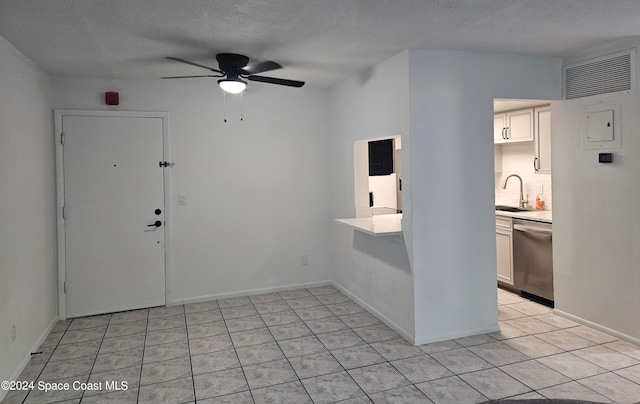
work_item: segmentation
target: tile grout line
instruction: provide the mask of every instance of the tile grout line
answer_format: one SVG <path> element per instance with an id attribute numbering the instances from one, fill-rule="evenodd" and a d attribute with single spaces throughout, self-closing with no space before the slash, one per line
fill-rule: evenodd
<path id="1" fill-rule="evenodd" d="M 328 348 L 324 342 L 318 338 L 318 334 L 310 329 L 313 335 L 317 338 L 327 351 L 342 368 L 342 371 L 346 373 L 359 389 L 364 393 L 364 397 L 372 401 L 370 395 L 364 389 L 353 377 L 349 370 L 360 369 L 370 366 L 377 365 L 377 364 L 364 365 L 349 369 L 346 369 L 342 363 L 336 358 L 331 349 Z M 307 290 L 315 298 L 320 302 L 320 306 L 312 306 L 315 307 L 323 307 L 330 311 L 334 316 L 344 323 L 347 329 L 337 331 L 350 331 L 355 333 L 354 328 L 344 322 L 340 317 L 340 316 L 330 309 L 327 305 L 320 301 L 317 297 Z M 334 349 L 335 350 L 341 349 L 345 349 L 357 346 L 367 346 L 375 352 L 377 352 L 367 341 L 363 340 L 364 344 Z M 393 367 L 388 360 L 378 353 L 385 361 L 378 364 L 380 364 L 387 363 Z M 366 309 L 362 312 L 353 313 L 345 315 L 351 315 L 363 313 L 368 313 Z M 306 327 L 306 322 L 303 320 L 301 320 L 305 325 Z M 399 372 L 405 379 L 407 378 Z M 338 373 L 336 372 L 332 372 L 328 374 L 334 373 Z M 362 338 L 358 334 L 358 337 Z M 363 397 L 362 395 L 357 397 Z M 324 375 L 318 375 L 321 376 L 326 376 Z M 295 312 L 293 308 L 291 309 Z M 363 326 L 359 328 L 364 328 Z M 325 333 L 330 333 L 329 331 Z M 407 379 L 412 385 L 412 383 Z"/>
<path id="2" fill-rule="evenodd" d="M 311 398 L 310 394 L 307 390 L 298 374 L 295 370 L 289 359 L 282 349 L 280 345 L 280 341 L 277 340 L 273 334 L 270 328 L 266 323 L 264 319 L 256 308 L 256 311 L 265 325 L 266 329 L 267 329 L 274 340 L 280 351 L 294 373 L 297 380 L 300 384 L 312 403 L 313 403 L 313 399 Z M 295 310 L 289 304 L 286 299 L 284 299 L 280 294 L 280 297 L 301 322 L 304 324 L 303 320 L 299 316 Z M 280 384 L 291 383 L 289 382 L 285 382 Z M 279 326 L 288 324 L 281 324 L 277 326 Z"/>
<path id="3" fill-rule="evenodd" d="M 98 357 L 100 349 L 101 348 L 110 323 L 112 318 L 112 314 L 109 315 L 109 320 L 105 328 L 104 333 L 101 339 L 100 338 L 100 343 L 97 351 L 95 355 L 96 355 L 88 375 L 87 378 L 87 384 L 90 379 Z M 86 392 L 86 391 L 87 390 L 83 391 L 80 398 L 80 402 L 82 401 Z M 72 323 L 68 326 L 70 327 L 73 322 L 72 320 Z"/>
<path id="4" fill-rule="evenodd" d="M 62 333 L 62 335 L 56 344 L 53 348 L 51 354 L 46 360 L 43 367 L 42 368 L 38 374 L 34 379 L 34 384 L 42 374 L 43 373 L 51 358 L 60 344 L 60 343 L 62 339 L 66 334 L 72 322 L 72 319 L 67 325 L 65 329 Z M 33 390 L 31 389 L 30 389 L 21 402 L 23 403 L 26 402 L 26 401 Z M 48 347 L 41 347 L 44 348 L 50 348 Z"/>
<path id="5" fill-rule="evenodd" d="M 147 311 L 145 330 L 142 348 L 142 356 L 140 366 L 136 398 L 136 403 L 140 402 L 140 395 L 142 386 L 141 381 L 142 383 L 142 375 L 144 360 L 144 356 L 146 349 L 146 343 L 149 324 L 150 313 L 150 309 L 146 309 Z"/>
<path id="6" fill-rule="evenodd" d="M 352 374 L 345 367 L 345 371 L 353 382 L 356 384 L 369 400 L 373 402 L 373 401 L 370 396 L 360 384 L 354 379 Z M 386 363 L 392 366 L 389 360 L 388 360 L 366 341 L 363 339 L 358 335 L 363 341 L 365 345 L 373 350 L 373 351 L 378 353 L 385 361 L 386 362 L 382 362 L 379 364 L 383 364 Z M 350 370 L 359 369 L 366 368 L 364 367 L 370 366 L 377 365 L 375 364 L 371 365 L 365 365 L 350 369 Z M 328 348 L 327 348 L 330 354 L 339 362 L 339 361 Z M 351 327 L 345 323 L 349 330 L 355 333 Z M 350 347 L 345 347 L 347 348 L 342 348 L 340 349 L 345 349 Z"/>
<path id="7" fill-rule="evenodd" d="M 524 330 L 528 334 L 525 336 L 535 336 L 561 331 L 566 331 L 575 336 L 590 342 L 593 345 L 588 345 L 584 347 L 571 349 L 566 349 L 550 342 L 541 339 L 542 341 L 562 350 L 561 354 L 569 353 L 590 364 L 601 368 L 606 371 L 595 375 L 591 375 L 576 379 L 554 369 L 550 369 L 561 374 L 569 379 L 568 381 L 544 387 L 539 390 L 572 383 L 577 383 L 595 394 L 616 402 L 614 399 L 596 391 L 580 381 L 596 376 L 608 374 L 618 374 L 614 373 L 619 370 L 624 369 L 638 365 L 634 364 L 621 368 L 613 370 L 606 369 L 588 359 L 573 354 L 573 352 L 599 346 L 610 349 L 606 345 L 612 342 L 621 341 L 617 338 L 611 341 L 603 342 L 598 342 L 572 332 L 571 329 L 582 325 L 578 324 L 564 327 L 557 327 L 557 330 L 535 333 L 531 333 Z M 554 356 L 559 354 L 552 354 L 532 359 L 548 368 L 544 363 L 537 360 L 544 357 Z M 541 315 L 531 314 L 521 318 L 534 318 Z M 635 360 L 632 356 L 611 349 L 613 351 Z M 623 376 L 617 375 L 624 379 L 636 384 L 633 380 L 629 380 Z M 531 389 L 535 392 L 543 396 L 537 389 Z M 523 381 L 521 383 L 526 385 Z"/>
<path id="8" fill-rule="evenodd" d="M 331 351 L 322 341 L 318 339 L 317 335 L 314 331 L 309 328 L 305 321 L 301 319 L 295 309 L 289 304 L 288 300 L 294 300 L 306 298 L 306 297 L 287 299 L 280 296 L 280 297 L 287 305 L 292 312 L 296 315 L 298 319 L 312 334 L 312 336 L 316 337 L 323 346 L 327 351 L 341 367 L 343 372 L 347 373 L 350 378 L 360 389 L 364 393 L 367 398 L 370 398 L 367 394 L 357 382 L 353 378 L 346 368 L 341 364 Z M 288 361 L 289 365 L 294 372 L 298 380 L 313 403 L 313 400 L 310 395 L 306 388 L 302 382 L 303 379 L 307 379 L 315 377 L 325 376 L 328 374 L 319 375 L 306 378 L 301 378 L 297 373 L 291 364 L 290 359 L 282 350 L 282 348 L 280 345 L 280 341 L 276 340 L 269 326 L 265 325 L 267 329 L 280 349 L 284 358 Z M 306 308 L 319 307 L 326 307 L 326 305 L 317 299 L 316 296 L 314 295 L 305 288 L 305 289 L 312 297 L 316 298 L 320 304 L 317 306 L 306 307 Z M 281 385 L 291 382 L 286 382 L 282 383 L 279 383 L 271 386 Z M 339 318 L 336 314 L 332 312 L 333 316 Z M 258 313 L 263 321 L 262 315 L 258 311 Z M 292 324 L 291 322 L 286 324 L 280 324 L 283 325 Z M 338 373 L 339 372 L 332 372 L 327 374 Z M 349 326 L 345 324 L 350 330 L 352 330 Z M 299 357 L 306 356 L 306 355 L 303 354 Z M 274 325 L 275 327 L 280 325 Z M 289 339 L 295 339 L 294 337 Z M 271 387 L 270 385 L 265 387 Z"/>
<path id="9" fill-rule="evenodd" d="M 354 379 L 352 374 L 345 368 L 326 345 L 320 340 L 320 341 L 325 347 L 335 360 L 342 366 L 344 370 L 352 381 L 356 384 L 368 399 L 373 402 L 370 396 L 358 382 Z M 327 308 L 330 311 L 339 319 L 344 323 L 348 330 L 355 333 L 359 338 L 363 340 L 364 344 L 365 345 L 370 348 L 374 351 L 377 352 L 374 347 L 371 347 L 371 345 L 357 334 L 350 325 L 346 324 L 337 314 L 323 303 L 323 307 Z M 349 370 L 360 369 L 371 365 L 365 365 L 355 368 Z M 389 362 L 388 360 L 378 353 L 388 364 Z M 344 348 L 338 348 L 341 349 L 345 349 L 350 347 L 346 347 Z"/>
<path id="10" fill-rule="evenodd" d="M 370 401 L 372 401 L 369 395 L 357 381 L 353 377 L 349 372 L 335 356 L 322 340 L 318 338 L 316 333 L 312 331 L 313 334 L 327 350 L 330 355 L 339 363 L 343 370 L 355 384 L 364 394 Z M 328 310 L 337 318 L 340 317 L 334 312 L 325 304 L 320 301 L 321 305 Z M 355 333 L 351 327 L 345 323 L 349 331 L 351 331 Z M 363 340 L 367 346 L 371 347 L 367 342 Z M 371 349 L 375 350 L 372 346 Z M 345 347 L 344 349 L 349 347 Z M 362 366 L 361 368 L 366 366 Z"/>
<path id="11" fill-rule="evenodd" d="M 56 350 L 62 345 L 72 345 L 72 343 L 66 344 L 59 344 L 68 332 L 79 331 L 86 329 L 87 328 L 81 328 L 77 330 L 69 330 L 74 321 L 84 317 L 79 317 L 81 318 L 72 319 L 65 330 L 62 336 L 56 345 L 51 354 L 47 360 L 45 366 L 40 374 L 42 373 L 51 360 Z M 87 377 L 87 382 L 90 377 L 93 368 L 97 359 L 98 352 L 96 352 L 94 360 L 91 368 Z M 102 337 L 100 340 L 100 346 L 101 346 L 108 326 L 108 322 Z M 84 396 L 84 390 L 81 395 L 80 402 Z M 89 342 L 93 340 L 88 341 L 80 341 L 83 342 Z M 71 358 L 74 359 L 79 359 L 83 357 L 78 358 Z M 109 320 L 110 322 L 111 317 L 110 315 Z M 24 403 L 27 398 L 25 397 Z M 94 328 L 92 327 L 86 327 L 89 328 Z M 71 360 L 70 358 L 66 360 Z M 61 359 L 61 361 L 65 359 Z"/>
<path id="12" fill-rule="evenodd" d="M 145 331 L 145 339 L 144 343 L 143 352 L 146 350 L 146 346 L 147 332 L 165 331 L 178 329 L 183 328 L 180 326 L 167 328 L 163 328 L 155 330 L 148 330 L 148 323 L 147 325 L 147 331 Z M 157 381 L 153 383 L 146 384 L 145 386 L 152 386 L 173 381 L 182 379 L 182 377 L 178 377 L 170 379 L 167 380 Z M 172 361 L 177 359 L 181 359 L 183 357 L 179 357 L 175 358 L 171 358 L 167 359 L 157 360 L 153 362 L 150 362 L 146 365 L 152 365 Z M 165 342 L 158 344 L 151 345 L 151 347 L 159 346 L 164 345 L 174 344 L 176 341 L 172 342 Z M 139 387 L 141 387 L 142 366 L 144 365 L 144 352 L 143 355 L 140 376 Z M 158 317 L 155 319 L 165 319 L 171 317 L 177 317 L 181 316 L 180 314 L 172 316 Z M 186 316 L 185 318 L 185 327 L 184 327 L 187 338 L 187 347 L 189 347 L 188 342 L 188 337 L 186 323 Z M 188 348 L 188 355 L 191 364 L 191 354 Z M 161 307 L 179 307 L 177 306 L 158 306 Z M 192 367 L 190 364 L 191 372 L 192 372 L 191 377 L 193 377 Z M 195 397 L 195 390 L 194 392 L 194 399 Z M 185 305 L 178 305 L 181 306 Z"/>
<path id="13" fill-rule="evenodd" d="M 390 362 L 393 362 L 385 357 L 368 342 L 363 339 L 364 344 L 360 345 L 356 345 L 351 347 L 339 348 L 337 349 L 345 349 L 357 346 L 364 346 L 368 347 L 378 354 L 385 361 L 378 363 L 358 366 L 350 369 L 343 368 L 344 370 L 350 378 L 355 383 L 369 400 L 373 401 L 370 396 L 364 389 L 353 377 L 349 370 L 363 369 L 370 366 L 388 364 L 402 376 L 409 384 L 407 385 L 379 391 L 371 394 L 377 394 L 400 388 L 412 386 L 418 390 L 423 395 L 428 398 L 424 392 L 423 392 L 401 372 Z M 328 310 L 332 312 L 335 317 L 339 319 L 344 323 L 348 330 L 354 332 L 362 339 L 362 337 L 356 333 L 354 328 L 350 325 L 344 322 L 340 316 L 328 308 L 326 304 L 323 304 Z M 369 313 L 365 308 L 364 311 L 350 314 L 345 314 L 342 316 L 354 315 L 364 313 Z M 342 365 L 329 348 L 325 346 L 329 353 Z M 398 360 L 408 359 L 416 356 L 410 356 L 410 357 L 399 359 Z M 369 325 L 372 326 L 383 324 L 385 323 L 381 322 L 378 324 Z M 423 351 L 424 355 L 431 357 L 430 355 Z M 392 339 L 387 340 L 377 341 L 378 342 L 384 342 Z M 357 328 L 366 328 L 367 326 L 362 327 L 354 327 Z"/>
<path id="14" fill-rule="evenodd" d="M 429 354 L 427 355 L 444 367 L 450 372 L 452 373 L 452 376 L 446 376 L 441 378 L 433 379 L 426 382 L 431 382 L 451 377 L 455 377 L 461 381 L 482 396 L 490 400 L 490 399 L 477 389 L 473 386 L 469 384 L 466 380 L 460 377 L 460 375 L 468 374 L 476 372 L 483 370 L 496 369 L 500 370 L 495 366 L 478 355 L 468 349 L 468 346 L 462 346 L 461 344 L 461 348 L 456 348 L 452 350 L 464 349 L 469 352 L 479 357 L 484 360 L 492 366 L 491 368 L 472 370 L 467 372 L 457 373 L 452 369 L 447 366 L 436 358 Z M 426 393 L 422 393 L 426 395 L 431 401 L 431 399 Z M 443 352 L 447 352 L 451 350 L 447 351 L 440 351 Z M 477 345 L 482 345 L 481 343 Z"/>
<path id="15" fill-rule="evenodd" d="M 227 323 L 227 319 L 226 319 L 222 310 L 223 308 L 219 304 L 219 302 L 216 298 L 216 303 L 221 313 L 223 323 L 224 322 L 227 333 L 235 354 L 237 358 L 240 365 L 240 368 L 243 374 L 243 376 L 247 385 L 247 388 L 252 400 L 255 404 L 255 400 L 244 369 L 241 362 L 237 352 L 237 349 L 233 340 L 231 337 L 231 333 L 228 328 Z M 228 394 L 234 394 L 233 392 Z M 221 397 L 219 396 L 213 396 L 216 397 Z"/>
<path id="16" fill-rule="evenodd" d="M 188 326 L 186 309 L 185 305 L 182 305 L 185 324 L 186 337 L 187 343 L 187 352 L 189 359 L 189 367 L 190 367 L 193 396 L 194 402 L 198 402 L 197 401 L 195 382 L 195 377 L 193 367 L 193 363 L 191 351 L 190 347 L 189 332 L 189 326 Z"/>

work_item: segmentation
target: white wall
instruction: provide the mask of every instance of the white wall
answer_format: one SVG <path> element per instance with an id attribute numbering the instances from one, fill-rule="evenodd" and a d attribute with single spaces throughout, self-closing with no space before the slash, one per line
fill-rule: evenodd
<path id="1" fill-rule="evenodd" d="M 610 329 L 640 343 L 640 213 L 638 209 L 640 198 L 640 137 L 637 132 L 640 125 L 640 96 L 636 93 L 622 96 L 603 96 L 552 103 L 552 149 L 554 192 L 554 285 L 556 293 L 556 309 L 582 320 Z M 581 129 L 584 106 L 596 104 L 603 101 L 615 101 L 621 104 L 620 121 L 622 148 L 604 151 L 614 153 L 614 164 L 598 164 L 598 150 L 583 150 L 581 146 Z M 625 48 L 609 49 L 591 57 L 602 55 Z"/>
<path id="2" fill-rule="evenodd" d="M 362 301 L 387 318 L 415 343 L 422 343 L 497 330 L 495 234 L 492 118 L 494 98 L 558 99 L 561 95 L 560 59 L 426 50 L 408 50 L 374 67 L 364 76 L 347 81 L 332 90 L 333 154 L 334 167 L 333 180 L 335 191 L 333 210 L 335 217 L 354 217 L 352 141 L 402 133 L 403 151 L 403 225 L 404 243 L 373 237 L 336 225 L 334 232 L 335 260 L 335 279 Z M 414 290 L 413 297 L 406 290 Z"/>
<path id="3" fill-rule="evenodd" d="M 108 109 L 103 103 L 104 91 L 120 91 L 120 110 L 168 110 L 172 160 L 176 164 L 171 170 L 173 208 L 168 218 L 172 225 L 172 261 L 168 279 L 169 303 L 173 303 L 327 280 L 331 280 L 331 225 L 330 216 L 328 100 L 326 91 L 309 88 L 296 89 L 252 83 L 244 95 L 244 121 L 240 121 L 239 96 L 227 96 L 227 123 L 223 122 L 223 94 L 213 80 L 102 80 L 57 77 L 53 81 L 55 96 L 54 108 L 63 109 Z M 177 205 L 177 193 L 186 193 L 188 205 Z M 309 266 L 301 266 L 301 256 L 309 254 Z"/>
<path id="4" fill-rule="evenodd" d="M 403 177 L 408 175 L 407 165 L 409 161 L 405 152 L 408 148 L 409 123 L 408 52 L 405 51 L 379 64 L 358 76 L 337 85 L 331 90 L 331 159 L 332 164 L 331 183 L 333 196 L 332 212 L 333 218 L 356 217 L 354 194 L 354 141 L 359 140 L 402 135 Z M 333 279 L 389 322 L 410 339 L 414 338 L 413 282 L 406 243 L 367 235 L 336 223 L 332 227 L 334 264 Z M 403 183 L 403 209 L 410 209 L 410 196 Z M 410 240 L 410 226 L 403 220 L 404 240 Z"/>
<path id="5" fill-rule="evenodd" d="M 414 289 L 416 320 L 416 342 L 426 342 L 485 332 L 497 328 L 493 144 L 493 98 L 558 99 L 561 95 L 561 59 L 512 55 L 426 50 L 411 50 L 409 54 L 411 119 L 410 156 L 412 207 Z"/>
<path id="6" fill-rule="evenodd" d="M 57 317 L 55 191 L 55 175 L 51 90 L 48 76 L 0 36 L 0 380 L 10 380 L 29 358 L 32 350 Z M 16 341 L 11 340 L 11 327 L 15 325 Z M 6 393 L 0 390 L 0 399 Z"/>

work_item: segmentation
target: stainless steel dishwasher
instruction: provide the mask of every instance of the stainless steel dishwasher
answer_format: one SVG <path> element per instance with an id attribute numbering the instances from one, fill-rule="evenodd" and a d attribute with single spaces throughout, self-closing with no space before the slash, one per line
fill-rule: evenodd
<path id="1" fill-rule="evenodd" d="M 534 221 L 513 219 L 513 254 L 514 276 L 514 287 L 520 291 L 552 301 L 554 300 L 553 289 L 552 230 L 552 224 Z"/>

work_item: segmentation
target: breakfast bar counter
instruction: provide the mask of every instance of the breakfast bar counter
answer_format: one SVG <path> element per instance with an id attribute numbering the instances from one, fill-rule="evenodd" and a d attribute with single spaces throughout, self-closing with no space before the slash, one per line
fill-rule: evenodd
<path id="1" fill-rule="evenodd" d="M 336 222 L 352 227 L 359 231 L 375 236 L 393 236 L 402 235 L 401 222 L 402 218 L 402 214 L 387 214 L 383 215 L 374 215 L 370 217 L 352 218 L 335 219 Z"/>

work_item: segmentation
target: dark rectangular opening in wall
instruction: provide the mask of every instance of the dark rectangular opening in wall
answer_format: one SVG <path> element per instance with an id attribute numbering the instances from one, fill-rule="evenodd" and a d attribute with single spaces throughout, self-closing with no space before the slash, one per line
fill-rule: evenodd
<path id="1" fill-rule="evenodd" d="M 384 139 L 386 140 L 372 141 L 368 142 L 369 152 L 369 176 L 374 176 L 389 175 L 393 173 L 393 158 L 394 148 L 393 139 Z"/>

